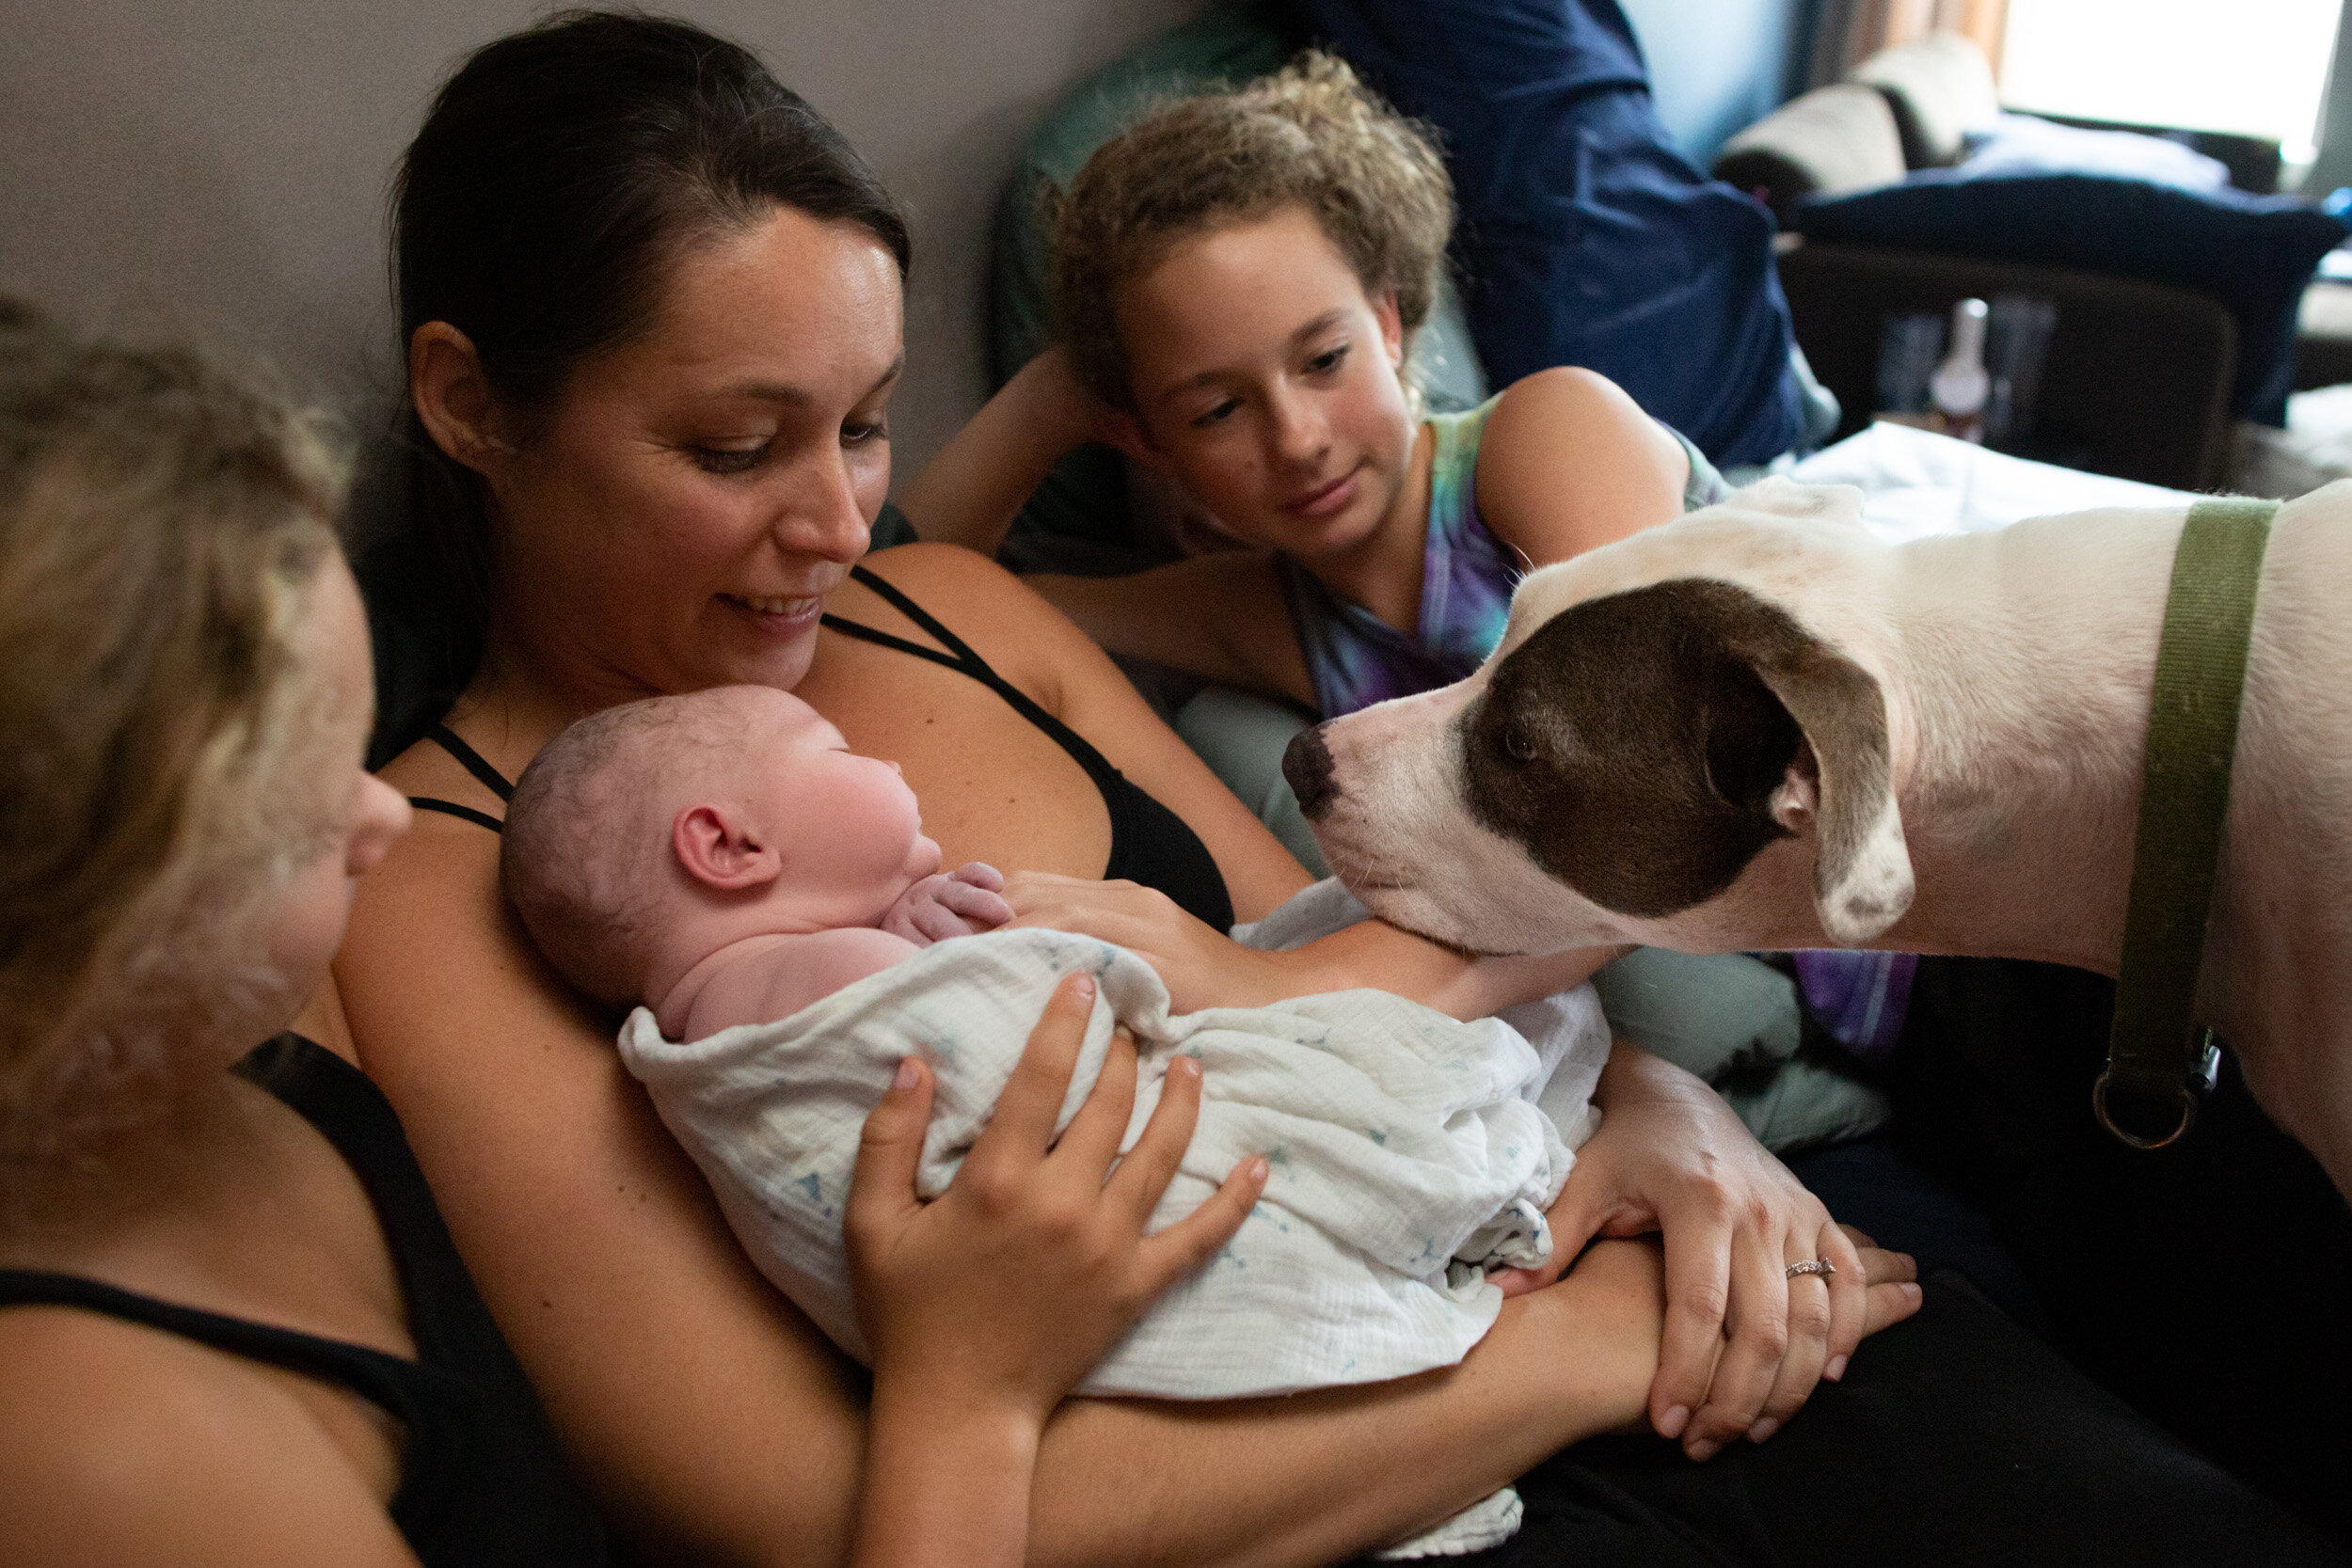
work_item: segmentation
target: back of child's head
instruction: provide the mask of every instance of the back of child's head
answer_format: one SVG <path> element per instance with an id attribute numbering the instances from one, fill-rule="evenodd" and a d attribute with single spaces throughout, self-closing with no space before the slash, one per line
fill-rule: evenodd
<path id="1" fill-rule="evenodd" d="M 651 935 L 667 913 L 670 798 L 738 732 L 727 707 L 709 692 L 643 700 L 608 708 L 573 723 L 540 751 L 517 781 L 501 832 L 501 877 L 503 889 L 548 961 L 569 983 L 599 1002 L 620 1006 L 642 1000 Z"/>
<path id="2" fill-rule="evenodd" d="M 1177 100 L 1156 108 L 1096 150 L 1061 196 L 1054 228 L 1050 284 L 1056 325 L 1089 389 L 1115 408 L 1133 410 L 1128 357 L 1117 333 L 1116 294 L 1120 285 L 1152 270 L 1175 245 L 1195 235 L 1297 206 L 1310 212 L 1371 296 L 1393 293 L 1407 339 L 1427 316 L 1436 296 L 1454 218 L 1451 181 L 1428 131 L 1402 116 L 1362 85 L 1344 61 L 1309 51 L 1279 72 L 1236 90 Z"/>

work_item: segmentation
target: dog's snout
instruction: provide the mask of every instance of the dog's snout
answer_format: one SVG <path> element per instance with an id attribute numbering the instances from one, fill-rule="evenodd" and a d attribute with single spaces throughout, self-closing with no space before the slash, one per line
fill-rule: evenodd
<path id="1" fill-rule="evenodd" d="M 1311 821 L 1320 818 L 1338 793 L 1333 782 L 1333 760 L 1323 735 L 1325 725 L 1318 725 L 1296 734 L 1285 751 L 1281 770 L 1296 795 L 1303 816 Z"/>

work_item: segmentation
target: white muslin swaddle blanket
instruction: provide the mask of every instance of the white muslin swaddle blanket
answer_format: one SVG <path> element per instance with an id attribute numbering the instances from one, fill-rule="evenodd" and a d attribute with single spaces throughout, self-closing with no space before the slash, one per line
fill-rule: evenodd
<path id="1" fill-rule="evenodd" d="M 703 1169 L 737 1235 L 762 1272 L 849 1354 L 866 1358 L 851 1303 L 840 1222 L 862 1125 L 903 1055 L 919 1054 L 933 1066 L 938 1088 L 916 1183 L 926 1197 L 944 1192 L 982 1127 L 1054 986 L 1073 970 L 1095 975 L 1098 998 L 1059 1122 L 1066 1126 L 1096 1079 L 1116 1020 L 1134 1030 L 1142 1058 L 1127 1145 L 1142 1132 L 1174 1053 L 1198 1055 L 1205 1070 L 1201 1110 L 1190 1146 L 1150 1226 L 1154 1230 L 1193 1211 L 1244 1157 L 1265 1154 L 1271 1177 L 1248 1221 L 1210 1264 L 1168 1291 L 1079 1387 L 1081 1393 L 1212 1400 L 1389 1379 L 1456 1362 L 1492 1323 L 1502 1298 L 1474 1265 L 1539 1262 L 1550 1249 L 1543 1212 L 1557 1195 L 1573 1156 L 1595 1119 L 1586 1101 L 1608 1052 L 1608 1033 L 1589 987 L 1514 1011 L 1543 1047 L 1497 1019 L 1464 1023 L 1384 991 L 1357 990 L 1171 1016 L 1165 987 L 1144 960 L 1089 937 L 1022 928 L 943 942 L 773 1023 L 739 1026 L 690 1043 L 667 1041 L 644 1008 L 624 1024 L 619 1047 L 669 1128 Z M 1417 1555 L 1474 1549 L 1517 1528 L 1518 1499 L 1506 1490 L 1401 1548 Z M 1258 927 L 1259 946 L 1285 947 L 1361 914 L 1359 904 L 1322 883 Z"/>

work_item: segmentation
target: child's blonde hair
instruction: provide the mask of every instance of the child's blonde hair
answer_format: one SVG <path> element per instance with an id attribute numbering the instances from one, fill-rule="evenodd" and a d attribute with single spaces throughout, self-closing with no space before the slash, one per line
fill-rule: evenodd
<path id="1" fill-rule="evenodd" d="M 1407 341 L 1432 309 L 1454 218 L 1451 182 L 1427 129 L 1405 118 L 1363 86 L 1345 63 L 1322 52 L 1308 52 L 1278 73 L 1240 89 L 1175 101 L 1150 113 L 1093 153 L 1060 199 L 1053 234 L 1050 284 L 1056 324 L 1090 391 L 1116 408 L 1134 409 L 1128 362 L 1115 325 L 1116 290 L 1153 267 L 1177 243 L 1205 230 L 1252 220 L 1294 204 L 1310 212 L 1370 295 L 1393 293 Z"/>
<path id="2" fill-rule="evenodd" d="M 82 345 L 24 308 L 0 299 L 0 1182 L 84 1150 L 92 1135 L 151 1120 L 177 1083 L 179 1041 L 265 1022 L 278 1001 L 267 932 L 284 879 L 316 854 L 338 802 L 316 799 L 328 687 L 294 644 L 310 589 L 337 549 L 330 523 L 342 501 L 344 471 L 310 413 L 192 351 Z"/>

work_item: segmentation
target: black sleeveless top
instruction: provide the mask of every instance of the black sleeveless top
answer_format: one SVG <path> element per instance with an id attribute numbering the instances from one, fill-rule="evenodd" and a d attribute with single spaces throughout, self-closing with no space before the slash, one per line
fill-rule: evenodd
<path id="1" fill-rule="evenodd" d="M 862 566 L 852 566 L 851 575 L 939 641 L 946 653 L 828 613 L 821 623 L 839 633 L 943 665 L 983 684 L 1065 751 L 1088 774 L 1100 793 L 1110 817 L 1113 843 L 1103 879 L 1131 880 L 1167 894 L 1180 907 L 1223 933 L 1233 925 L 1233 911 L 1223 878 L 1207 848 L 1181 817 L 1128 780 L 1081 736 L 1000 675 L 964 642 L 897 588 Z M 427 734 L 502 800 L 511 799 L 514 787 L 459 736 L 438 723 Z M 499 820 L 472 808 L 435 798 L 410 797 L 412 806 L 452 815 L 499 832 Z"/>
<path id="2" fill-rule="evenodd" d="M 600 1523 L 567 1470 L 539 1401 L 479 1296 L 453 1243 L 389 1101 L 358 1069 L 306 1038 L 288 1032 L 254 1050 L 237 1069 L 310 1122 L 358 1175 L 377 1215 L 399 1278 L 417 1357 L 413 1362 L 366 1347 L 169 1303 L 84 1277 L 0 1268 L 0 1306 L 64 1306 L 141 1323 L 349 1389 L 392 1415 L 404 1426 L 399 1486 L 387 1507 L 392 1521 L 425 1568 L 605 1563 L 607 1549 Z"/>

